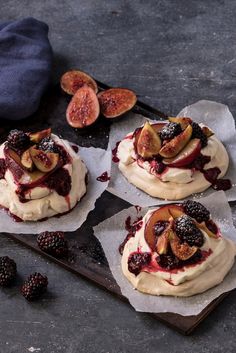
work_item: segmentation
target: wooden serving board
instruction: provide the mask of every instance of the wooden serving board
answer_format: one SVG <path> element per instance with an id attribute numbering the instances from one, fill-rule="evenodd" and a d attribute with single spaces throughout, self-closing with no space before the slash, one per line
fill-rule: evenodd
<path id="1" fill-rule="evenodd" d="M 86 221 L 79 230 L 65 234 L 69 244 L 69 256 L 65 259 L 57 259 L 43 252 L 38 248 L 36 240 L 36 235 L 30 235 L 4 234 L 55 262 L 67 270 L 72 272 L 78 275 L 83 276 L 105 289 L 118 296 L 123 300 L 128 301 L 122 294 L 111 273 L 103 251 L 100 244 L 94 236 L 92 228 L 95 225 L 125 208 L 127 208 L 131 205 L 106 191 L 96 203 L 95 208 L 89 215 Z M 60 135 L 69 140 L 82 146 L 91 146 L 103 148 L 107 147 L 110 122 L 108 119 L 101 118 L 90 128 L 80 132 L 70 128 L 66 122 L 65 113 L 70 97 L 62 93 L 59 86 L 49 88 L 50 89 L 43 98 L 37 113 L 23 121 L 11 123 L 6 121 L 1 126 L 1 134 L 0 143 L 5 140 L 8 132 L 11 128 L 19 128 L 28 131 L 37 131 L 48 127 L 52 127 L 53 132 Z M 172 313 L 167 313 L 153 314 L 153 317 L 184 334 L 190 334 L 200 323 L 218 304 L 228 293 L 222 295 L 207 306 L 199 315 L 193 316 L 183 316 Z M 132 112 L 143 114 L 149 118 L 162 119 L 166 118 L 165 114 L 139 101 L 138 101 Z M 106 89 L 108 86 L 98 81 L 99 89 Z"/>

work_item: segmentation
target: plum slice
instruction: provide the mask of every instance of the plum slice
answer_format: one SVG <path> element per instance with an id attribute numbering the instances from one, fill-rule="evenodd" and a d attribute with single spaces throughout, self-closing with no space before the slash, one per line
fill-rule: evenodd
<path id="1" fill-rule="evenodd" d="M 167 166 L 176 167 L 182 167 L 187 165 L 191 163 L 199 156 L 201 149 L 201 140 L 196 138 L 189 141 L 189 142 L 180 153 L 176 156 L 172 158 L 167 159 L 163 159 L 163 163 L 169 165 Z"/>
<path id="2" fill-rule="evenodd" d="M 27 171 L 32 171 L 33 169 L 33 165 L 34 167 L 33 161 L 30 154 L 30 149 L 28 149 L 22 154 L 21 159 L 21 163 L 23 166 Z"/>
<path id="3" fill-rule="evenodd" d="M 169 221 L 173 219 L 172 214 L 173 213 L 182 212 L 183 208 L 181 205 L 166 205 L 168 206 L 163 206 L 158 209 L 152 213 L 145 227 L 144 236 L 147 243 L 152 251 L 156 251 L 156 248 L 157 238 L 155 234 L 155 226 L 158 221 Z"/>
<path id="4" fill-rule="evenodd" d="M 75 94 L 69 104 L 67 108 L 66 115 L 67 121 L 72 127 L 77 128 L 84 128 L 94 123 L 97 119 L 99 115 L 100 111 L 99 103 L 96 95 L 92 88 L 88 87 L 89 86 L 84 86 L 79 89 Z"/>
<path id="5" fill-rule="evenodd" d="M 98 88 L 96 83 L 92 77 L 91 77 L 87 74 L 81 71 L 77 70 L 72 70 L 63 74 L 62 78 L 61 76 L 60 84 L 63 91 L 70 95 L 74 95 L 77 91 L 80 88 L 86 85 L 90 87 L 96 93 L 98 92 Z"/>
<path id="6" fill-rule="evenodd" d="M 59 154 L 57 153 L 49 152 L 45 152 L 40 150 L 35 147 L 37 146 L 34 146 L 30 148 L 30 155 L 35 165 L 39 171 L 46 173 L 51 171 L 55 169 L 55 168 L 58 164 L 59 160 Z"/>
<path id="7" fill-rule="evenodd" d="M 137 98 L 134 92 L 128 89 L 120 88 L 112 88 L 107 90 L 106 90 L 98 94 L 98 99 L 100 104 L 101 112 L 106 118 L 114 118 L 119 116 L 127 112 L 133 108 L 136 103 L 137 99 Z"/>

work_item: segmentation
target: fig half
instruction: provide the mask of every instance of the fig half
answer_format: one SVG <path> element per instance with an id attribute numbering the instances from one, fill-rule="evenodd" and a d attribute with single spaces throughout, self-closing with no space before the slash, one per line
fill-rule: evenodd
<path id="1" fill-rule="evenodd" d="M 33 165 L 34 167 L 33 161 L 30 154 L 30 149 L 28 149 L 22 154 L 21 159 L 21 163 L 23 166 L 27 171 L 32 171 L 33 169 Z"/>
<path id="2" fill-rule="evenodd" d="M 120 88 L 112 88 L 107 90 L 106 90 L 98 94 L 98 99 L 100 104 L 101 112 L 106 118 L 114 118 L 119 116 L 127 112 L 133 108 L 136 103 L 137 99 L 137 98 L 134 92 L 128 89 Z"/>
<path id="3" fill-rule="evenodd" d="M 100 111 L 99 103 L 96 95 L 93 89 L 87 86 L 79 88 L 75 94 L 69 104 L 67 108 L 66 115 L 67 121 L 72 127 L 77 128 L 83 128 L 88 126 L 94 123 L 97 119 L 99 115 Z"/>
<path id="4" fill-rule="evenodd" d="M 49 129 L 42 130 L 38 132 L 32 133 L 29 134 L 30 140 L 31 142 L 35 143 L 39 143 L 43 138 L 51 136 L 51 128 L 47 128 Z"/>
<path id="5" fill-rule="evenodd" d="M 50 152 L 45 152 L 37 149 L 36 146 L 34 146 L 30 148 L 30 155 L 35 165 L 39 171 L 46 173 L 51 171 L 58 165 L 59 159 L 59 154 Z"/>
<path id="6" fill-rule="evenodd" d="M 195 246 L 191 246 L 186 243 L 187 242 L 181 243 L 180 240 L 176 234 L 171 230 L 169 233 L 169 240 L 172 252 L 177 258 L 184 261 L 189 259 L 190 258 L 197 252 L 198 248 Z"/>
<path id="7" fill-rule="evenodd" d="M 158 153 L 161 148 L 161 140 L 159 136 L 156 132 L 152 127 L 148 121 L 147 121 L 144 126 L 140 134 L 137 144 L 137 151 L 140 156 L 144 158 L 149 158 L 154 156 L 158 154 Z"/>
<path id="8" fill-rule="evenodd" d="M 60 84 L 63 91 L 70 95 L 74 95 L 77 91 L 80 88 L 86 85 L 93 89 L 96 94 L 98 92 L 98 88 L 96 83 L 92 77 L 91 77 L 87 74 L 81 71 L 77 70 L 72 70 L 63 74 L 62 78 L 61 76 Z"/>

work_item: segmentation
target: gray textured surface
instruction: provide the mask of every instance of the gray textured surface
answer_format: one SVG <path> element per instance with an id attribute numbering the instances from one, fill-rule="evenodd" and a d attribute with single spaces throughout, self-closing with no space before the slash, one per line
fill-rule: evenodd
<path id="1" fill-rule="evenodd" d="M 50 39 L 56 55 L 54 77 L 55 81 L 67 68 L 78 67 L 92 74 L 98 79 L 114 86 L 125 86 L 134 89 L 144 101 L 168 113 L 177 113 L 183 106 L 202 98 L 211 99 L 228 104 L 235 114 L 235 76 L 236 68 L 235 17 L 236 5 L 235 1 L 211 0 L 136 1 L 56 0 L 46 1 L 27 0 L 1 2 L 0 16 L 2 20 L 30 16 L 34 16 L 47 22 L 50 27 Z M 18 295 L 16 287 L 0 292 L 0 353 L 18 353 L 29 352 L 30 347 L 38 348 L 40 353 L 79 352 L 97 353 L 170 352 L 234 352 L 236 344 L 236 309 L 235 292 L 228 296 L 191 337 L 184 337 L 174 332 L 148 316 L 137 313 L 128 305 L 123 303 L 88 282 L 70 274 L 29 251 L 2 237 L 0 241 L 0 254 L 8 254 L 17 260 L 20 275 L 24 276 L 35 270 L 47 273 L 50 281 L 50 290 L 44 300 L 38 303 L 29 304 Z"/>

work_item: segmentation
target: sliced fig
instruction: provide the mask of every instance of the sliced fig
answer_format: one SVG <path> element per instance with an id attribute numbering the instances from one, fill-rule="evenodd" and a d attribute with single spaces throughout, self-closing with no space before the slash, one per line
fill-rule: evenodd
<path id="1" fill-rule="evenodd" d="M 43 138 L 51 136 L 51 128 L 47 128 L 49 129 L 42 130 L 38 132 L 32 133 L 29 134 L 30 140 L 31 142 L 35 143 L 39 143 Z"/>
<path id="2" fill-rule="evenodd" d="M 188 125 L 192 123 L 192 119 L 188 117 L 170 117 L 167 119 L 171 122 L 178 123 L 181 125 L 182 130 L 185 130 L 186 129 Z"/>
<path id="3" fill-rule="evenodd" d="M 133 108 L 136 103 L 137 99 L 137 98 L 134 92 L 128 89 L 120 88 L 112 88 L 107 90 L 106 90 L 98 94 L 98 99 L 100 104 L 101 112 L 106 118 L 114 118 L 119 116 L 127 112 Z"/>
<path id="4" fill-rule="evenodd" d="M 77 91 L 71 100 L 67 108 L 66 115 L 67 120 L 70 125 L 75 128 L 84 128 L 94 123 L 97 119 L 100 113 L 100 109 L 98 99 L 93 89 L 87 86 L 84 86 L 77 90 Z"/>
<path id="5" fill-rule="evenodd" d="M 214 135 L 214 133 L 209 127 L 205 126 L 203 127 L 202 128 L 202 132 L 205 133 L 203 134 L 207 136 L 207 138 L 212 137 L 210 136 Z"/>
<path id="6" fill-rule="evenodd" d="M 192 127 L 193 126 L 189 125 L 187 127 L 182 133 L 175 137 L 164 145 L 161 149 L 159 153 L 162 157 L 169 158 L 175 157 L 187 144 L 189 141 L 192 135 Z"/>
<path id="7" fill-rule="evenodd" d="M 150 158 L 158 154 L 160 149 L 161 149 L 161 140 L 159 136 L 156 132 L 152 127 L 148 121 L 147 121 L 141 131 L 137 144 L 137 152 L 141 157 L 146 158 Z"/>
<path id="8" fill-rule="evenodd" d="M 97 84 L 93 78 L 87 74 L 81 71 L 77 70 L 72 70 L 63 74 L 60 81 L 60 84 L 63 91 L 70 95 L 74 95 L 77 91 L 77 90 L 86 85 L 90 87 L 97 94 L 98 90 Z"/>
<path id="9" fill-rule="evenodd" d="M 169 240 L 169 234 L 171 230 L 170 227 L 166 227 L 168 228 L 157 238 L 157 244 L 156 248 L 157 252 L 159 255 L 166 254 L 168 250 Z"/>
<path id="10" fill-rule="evenodd" d="M 34 146 L 30 148 L 30 154 L 33 161 L 38 170 L 45 173 L 52 171 L 58 165 L 59 159 L 59 155 L 58 153 L 46 152 L 40 150 L 35 147 L 37 146 Z"/>
<path id="11" fill-rule="evenodd" d="M 30 149 L 28 149 L 22 154 L 21 159 L 21 163 L 23 166 L 27 171 L 31 171 L 33 170 L 33 166 L 34 166 L 32 158 L 31 159 Z"/>
<path id="12" fill-rule="evenodd" d="M 169 158 L 163 159 L 163 163 L 169 166 L 174 167 L 182 167 L 188 165 L 194 161 L 199 155 L 201 150 L 201 143 L 200 139 L 195 138 L 190 140 L 186 146 L 181 150 L 179 154 L 172 158 Z"/>
<path id="13" fill-rule="evenodd" d="M 198 248 L 195 246 L 191 246 L 186 243 L 181 243 L 179 238 L 172 229 L 169 233 L 169 240 L 172 252 L 177 258 L 184 261 L 189 259 L 190 258 L 197 252 Z"/>
<path id="14" fill-rule="evenodd" d="M 140 127 L 136 129 L 133 134 L 134 140 L 134 146 L 136 150 L 137 153 L 137 143 L 140 136 L 141 132 L 143 128 L 144 127 Z M 159 133 L 166 124 L 167 123 L 157 123 L 151 124 L 150 122 L 151 127 L 154 129 L 157 134 L 159 134 Z"/>

